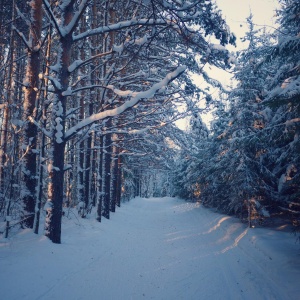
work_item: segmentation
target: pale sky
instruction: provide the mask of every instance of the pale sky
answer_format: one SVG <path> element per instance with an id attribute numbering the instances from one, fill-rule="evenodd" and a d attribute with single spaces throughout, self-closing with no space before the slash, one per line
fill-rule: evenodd
<path id="1" fill-rule="evenodd" d="M 223 12 L 223 16 L 226 20 L 231 29 L 231 31 L 237 35 L 237 46 L 242 47 L 241 43 L 239 38 L 242 37 L 247 29 L 246 19 L 250 14 L 250 10 L 253 15 L 254 23 L 260 25 L 267 25 L 276 27 L 276 24 L 274 16 L 275 14 L 275 9 L 279 7 L 278 0 L 215 0 L 219 8 Z"/>
<path id="2" fill-rule="evenodd" d="M 240 41 L 240 37 L 243 37 L 248 28 L 247 27 L 246 19 L 252 11 L 254 23 L 258 25 L 266 25 L 276 27 L 275 9 L 279 7 L 279 4 L 277 0 L 215 0 L 232 32 L 237 36 L 237 47 L 225 46 L 231 51 L 236 51 L 247 46 Z M 230 78 L 233 76 L 224 71 L 213 68 L 205 67 L 205 70 L 213 77 L 222 82 L 225 86 L 230 84 Z M 212 116 L 210 113 L 206 115 L 202 115 L 203 121 L 208 124 L 212 120 Z M 183 129 L 187 127 L 188 119 L 178 121 L 178 126 Z M 194 81 L 200 85 L 205 84 L 203 78 L 200 76 L 194 76 Z M 212 94 L 217 93 L 217 88 L 215 91 L 211 90 Z"/>
<path id="3" fill-rule="evenodd" d="M 224 17 L 232 32 L 236 35 L 237 39 L 236 43 L 237 47 L 236 48 L 229 45 L 225 47 L 231 51 L 236 51 L 240 49 L 245 48 L 249 45 L 240 41 L 240 38 L 244 36 L 246 31 L 248 31 L 248 27 L 246 19 L 252 11 L 254 24 L 258 26 L 256 29 L 265 25 L 269 26 L 270 31 L 273 31 L 275 27 L 279 27 L 276 23 L 275 11 L 279 6 L 278 0 L 215 0 Z M 220 80 L 224 85 L 230 85 L 230 74 L 224 74 L 224 71 L 218 70 L 213 68 L 213 78 L 216 74 L 216 79 Z"/>

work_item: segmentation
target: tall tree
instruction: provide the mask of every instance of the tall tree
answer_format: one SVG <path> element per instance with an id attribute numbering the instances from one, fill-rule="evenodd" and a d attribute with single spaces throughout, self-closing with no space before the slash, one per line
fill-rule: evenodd
<path id="1" fill-rule="evenodd" d="M 272 80 L 268 87 L 269 87 L 268 93 L 264 101 L 267 106 L 271 108 L 273 113 L 270 122 L 269 140 L 270 146 L 269 154 L 267 158 L 270 168 L 277 178 L 277 190 L 279 194 L 279 200 L 282 209 L 287 211 L 291 210 L 298 220 L 299 224 L 299 212 L 300 206 L 299 199 L 300 191 L 299 187 L 300 179 L 300 159 L 299 154 L 300 144 L 299 139 L 300 127 L 299 116 L 300 112 L 299 97 L 300 93 L 299 84 L 300 80 L 299 63 L 299 46 L 300 48 L 299 35 L 300 30 L 299 19 L 300 5 L 298 1 L 290 1 L 280 0 L 281 8 L 278 12 L 280 26 L 278 32 L 278 43 L 272 47 L 272 51 L 268 57 L 268 61 L 273 64 L 273 72 Z"/>
<path id="2" fill-rule="evenodd" d="M 97 220 L 115 209 L 115 205 L 120 205 L 121 193 L 125 185 L 133 187 L 133 180 L 128 180 L 133 173 L 145 170 L 142 164 L 155 167 L 158 172 L 145 174 L 136 180 L 139 195 L 167 194 L 168 177 L 163 175 L 170 167 L 170 157 L 160 152 L 170 148 L 167 141 L 178 139 L 171 124 L 189 112 L 178 112 L 178 106 L 190 108 L 191 91 L 200 93 L 192 83 L 186 70 L 200 71 L 207 62 L 225 68 L 228 58 L 227 51 L 213 51 L 208 41 L 213 34 L 223 45 L 234 40 L 223 19 L 211 1 L 196 1 L 192 3 L 183 3 L 176 1 L 151 0 L 147 2 L 98 0 L 61 0 L 57 1 L 35 0 L 25 3 L 18 1 L 9 3 L 3 0 L 0 9 L 5 7 L 7 12 L 12 13 L 12 18 L 4 16 L 0 22 L 2 35 L 0 39 L 1 55 L 0 60 L 1 108 L 1 149 L 0 178 L 1 186 L 0 209 L 6 208 L 5 214 L 9 221 L 12 212 L 16 215 L 22 212 L 19 207 L 23 206 L 22 224 L 38 232 L 40 207 L 45 204 L 46 215 L 45 234 L 55 243 L 61 243 L 61 222 L 63 205 L 73 206 L 83 202 L 83 217 L 92 203 L 97 204 Z M 155 178 L 166 178 L 164 187 L 157 185 Z"/>
<path id="3" fill-rule="evenodd" d="M 43 11 L 42 6 L 42 0 L 34 0 L 30 2 L 31 11 L 29 36 L 27 40 L 24 39 L 28 52 L 26 73 L 24 81 L 26 86 L 24 96 L 24 116 L 23 151 L 24 153 L 23 158 L 24 162 L 23 171 L 25 190 L 23 193 L 23 198 L 25 213 L 25 218 L 24 223 L 26 227 L 33 228 L 36 202 L 36 182 L 37 175 L 36 171 L 37 167 L 37 128 L 33 121 L 36 117 L 39 92 L 40 84 L 39 80 L 40 66 L 41 39 Z"/>

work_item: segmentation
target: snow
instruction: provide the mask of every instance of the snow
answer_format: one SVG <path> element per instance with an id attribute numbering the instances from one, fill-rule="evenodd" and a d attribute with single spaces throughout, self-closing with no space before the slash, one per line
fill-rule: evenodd
<path id="1" fill-rule="evenodd" d="M 237 60 L 234 53 L 232 52 L 231 52 L 228 59 L 228 64 L 237 64 Z"/>
<path id="2" fill-rule="evenodd" d="M 57 143 L 61 143 L 64 141 L 62 140 L 63 134 L 63 126 L 61 124 L 62 119 L 59 117 L 58 116 L 55 120 L 56 124 L 56 134 L 55 132 L 56 141 Z"/>
<path id="3" fill-rule="evenodd" d="M 63 234 L 62 245 L 52 244 L 44 235 L 34 235 L 30 230 L 24 230 L 8 240 L 4 239 L 0 240 L 0 266 L 1 298 L 9 300 L 16 299 L 28 300 L 65 299 L 159 299 L 163 300 L 182 299 L 299 299 L 300 287 L 300 246 L 290 233 L 266 228 L 249 229 L 236 218 L 215 213 L 196 203 L 190 203 L 174 198 L 152 198 L 148 199 L 136 198 L 120 207 L 110 220 L 104 219 L 102 223 L 95 221 L 95 211 L 85 219 L 78 218 L 74 211 L 66 212 L 63 218 Z"/>
<path id="4" fill-rule="evenodd" d="M 121 56 L 122 51 L 123 53 L 124 48 L 124 44 L 119 44 L 121 45 L 113 45 L 113 51 L 117 52 L 119 56 L 120 54 Z"/>
<path id="5" fill-rule="evenodd" d="M 297 169 L 295 165 L 293 164 L 289 164 L 286 168 L 286 170 L 284 174 L 282 174 L 279 180 L 278 185 L 278 192 L 281 192 L 284 185 L 287 181 L 292 180 L 291 173 L 295 172 L 296 174 L 297 170 Z"/>
<path id="6" fill-rule="evenodd" d="M 227 52 L 227 51 L 226 47 L 223 46 L 219 44 L 212 44 L 211 42 L 210 47 L 210 48 L 215 50 Z"/>
<path id="7" fill-rule="evenodd" d="M 5 218 L 6 223 L 7 222 L 11 222 L 12 221 L 12 217 L 7 215 Z"/>
<path id="8" fill-rule="evenodd" d="M 82 0 L 78 6 L 72 18 L 68 23 L 69 24 L 60 28 L 60 31 L 63 36 L 65 36 L 71 32 L 73 32 L 78 20 L 83 13 L 86 7 L 89 0 Z M 62 10 L 66 9 L 66 8 L 69 4 L 70 0 L 65 0 L 66 4 L 61 4 Z"/>
<path id="9" fill-rule="evenodd" d="M 141 46 L 148 42 L 148 38 L 149 38 L 147 34 L 142 37 L 143 38 L 136 39 L 134 43 L 137 45 Z"/>
<path id="10" fill-rule="evenodd" d="M 147 90 L 139 92 L 134 92 L 129 90 L 125 91 L 121 91 L 117 89 L 110 85 L 106 87 L 109 88 L 118 95 L 123 97 L 127 96 L 131 96 L 130 99 L 123 104 L 118 107 L 101 112 L 92 115 L 79 122 L 73 127 L 66 131 L 65 136 L 66 139 L 70 138 L 74 134 L 86 126 L 90 125 L 93 123 L 108 117 L 113 117 L 118 115 L 137 104 L 137 103 L 143 99 L 148 99 L 152 97 L 159 91 L 166 86 L 172 81 L 178 77 L 186 70 L 186 66 L 179 66 L 174 71 L 167 74 L 164 79 L 159 82 L 154 84 Z"/>
<path id="11" fill-rule="evenodd" d="M 139 19 L 133 18 L 130 20 L 117 22 L 117 23 L 106 26 L 98 27 L 94 29 L 90 29 L 87 31 L 79 34 L 73 35 L 73 41 L 75 42 L 86 38 L 90 36 L 102 34 L 113 31 L 135 26 L 139 26 L 168 25 L 174 27 L 172 28 L 176 28 L 177 26 L 172 20 L 156 18 L 156 19 L 143 18 Z M 70 28 L 69 28 L 64 31 L 70 32 Z M 44 0 L 45 2 L 48 0 Z M 191 17 L 194 18 L 195 16 Z"/>
<path id="12" fill-rule="evenodd" d="M 81 65 L 83 64 L 83 61 L 81 60 L 76 60 L 68 67 L 68 71 L 71 73 L 72 72 Z"/>
<path id="13" fill-rule="evenodd" d="M 268 101 L 274 98 L 291 98 L 300 94 L 300 76 L 296 77 L 292 77 L 285 79 L 283 83 L 279 86 L 275 87 L 274 89 L 270 91 L 268 96 L 265 101 Z"/>
<path id="14" fill-rule="evenodd" d="M 53 207 L 53 205 L 51 201 L 47 201 L 44 206 L 43 210 L 46 211 L 51 211 Z"/>
<path id="15" fill-rule="evenodd" d="M 73 92 L 71 87 L 69 86 L 66 91 L 63 91 L 62 94 L 64 96 L 71 96 Z"/>

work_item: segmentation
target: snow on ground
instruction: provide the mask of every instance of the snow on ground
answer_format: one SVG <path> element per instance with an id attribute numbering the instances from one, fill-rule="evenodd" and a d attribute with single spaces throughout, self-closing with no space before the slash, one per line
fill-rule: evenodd
<path id="1" fill-rule="evenodd" d="M 154 198 L 148 199 L 136 198 L 124 205 L 113 214 L 111 220 L 105 220 L 100 224 L 95 221 L 92 216 L 88 219 L 78 219 L 73 215 L 71 221 L 64 216 L 62 245 L 55 245 L 41 235 L 37 236 L 26 230 L 7 240 L 0 240 L 0 298 L 4 300 L 20 299 L 24 300 L 51 299 L 59 300 L 78 299 L 96 300 L 159 299 L 163 300 L 240 299 L 300 299 L 300 246 L 292 234 L 268 229 L 249 229 L 235 218 L 215 213 L 196 204 L 172 198 Z"/>

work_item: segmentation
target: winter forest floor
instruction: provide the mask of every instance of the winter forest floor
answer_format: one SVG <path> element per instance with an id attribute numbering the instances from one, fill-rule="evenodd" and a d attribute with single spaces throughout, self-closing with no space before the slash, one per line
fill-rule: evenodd
<path id="1" fill-rule="evenodd" d="M 300 299 L 300 245 L 291 233 L 262 228 L 249 229 L 235 218 L 215 213 L 195 203 L 189 203 L 173 198 L 156 198 L 146 199 L 136 198 L 120 207 L 110 220 L 105 220 L 100 224 L 94 220 L 93 215 L 86 219 L 77 219 L 73 214 L 71 220 L 64 216 L 62 245 L 53 244 L 42 235 L 37 236 L 26 230 L 7 240 L 0 240 L 0 298 L 4 300 L 20 299 L 25 300 L 49 299 L 62 300 L 75 299 L 100 300 L 159 299 L 163 300 L 192 299 Z"/>

